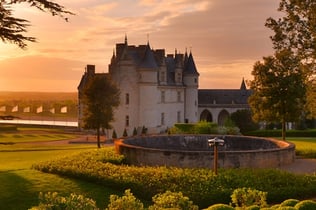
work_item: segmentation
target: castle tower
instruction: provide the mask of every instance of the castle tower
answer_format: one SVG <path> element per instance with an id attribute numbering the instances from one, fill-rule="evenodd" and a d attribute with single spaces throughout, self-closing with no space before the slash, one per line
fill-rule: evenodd
<path id="1" fill-rule="evenodd" d="M 185 61 L 184 65 L 183 78 L 184 85 L 186 86 L 185 93 L 185 122 L 197 122 L 198 120 L 198 92 L 199 76 L 191 51 L 188 57 L 187 52 L 185 54 L 184 62 Z"/>

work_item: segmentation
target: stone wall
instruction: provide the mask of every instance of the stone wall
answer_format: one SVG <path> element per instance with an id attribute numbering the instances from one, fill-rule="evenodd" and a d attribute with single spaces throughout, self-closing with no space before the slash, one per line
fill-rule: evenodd
<path id="1" fill-rule="evenodd" d="M 170 136 L 160 136 L 142 137 L 117 140 L 115 144 L 117 152 L 126 156 L 128 163 L 135 165 L 163 166 L 187 167 L 192 168 L 196 167 L 203 168 L 213 168 L 213 148 L 208 146 L 207 139 L 214 138 L 214 136 L 206 135 L 194 136 L 190 135 L 184 136 Z M 254 137 L 236 136 L 225 136 L 225 146 L 219 147 L 218 160 L 218 167 L 223 168 L 273 168 L 294 162 L 295 158 L 295 146 L 290 143 L 273 139 L 267 139 Z"/>

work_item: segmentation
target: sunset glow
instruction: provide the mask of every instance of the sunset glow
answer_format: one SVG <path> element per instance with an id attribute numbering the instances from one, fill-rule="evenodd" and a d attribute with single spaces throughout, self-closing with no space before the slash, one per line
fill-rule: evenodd
<path id="1" fill-rule="evenodd" d="M 22 50 L 12 44 L 0 42 L 0 91 L 50 91 L 75 92 L 86 64 L 95 64 L 97 72 L 106 72 L 116 43 L 123 42 L 126 33 L 129 45 L 140 45 L 149 42 L 152 48 L 157 49 L 162 48 L 166 49 L 166 53 L 192 51 L 200 76 L 200 88 L 208 89 L 225 88 L 239 88 L 242 78 L 251 79 L 251 73 L 254 62 L 272 53 L 271 43 L 269 37 L 272 32 L 264 27 L 265 21 L 268 17 L 275 17 L 279 15 L 277 12 L 278 2 L 274 0 L 242 0 L 238 1 L 220 0 L 199 0 L 195 1 L 187 0 L 120 0 L 116 1 L 106 0 L 55 0 L 77 15 L 69 16 L 69 22 L 29 7 L 25 4 L 17 5 L 14 13 L 17 17 L 28 19 L 32 25 L 27 33 L 28 36 L 33 36 L 37 38 L 38 43 L 28 43 L 28 50 Z"/>

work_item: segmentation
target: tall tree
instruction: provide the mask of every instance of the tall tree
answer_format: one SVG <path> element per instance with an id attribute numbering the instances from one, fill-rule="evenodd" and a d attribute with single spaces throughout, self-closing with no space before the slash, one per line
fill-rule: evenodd
<path id="1" fill-rule="evenodd" d="M 306 93 L 306 88 L 304 68 L 302 68 L 300 61 L 290 50 L 282 50 L 276 52 L 274 56 L 264 57 L 262 62 L 257 61 L 254 66 L 252 73 L 254 78 L 250 83 L 250 87 L 253 91 L 253 93 L 249 98 L 249 102 L 253 113 L 253 117 L 255 121 L 282 122 L 282 139 L 285 140 L 286 128 L 286 122 L 295 122 L 301 115 L 305 103 Z"/>
<path id="2" fill-rule="evenodd" d="M 266 22 L 266 26 L 274 31 L 274 35 L 271 38 L 275 50 L 278 51 L 285 49 L 291 50 L 294 56 L 298 58 L 306 71 L 305 74 L 307 78 L 306 83 L 308 87 L 307 102 L 308 102 L 306 108 L 310 117 L 316 117 L 316 103 L 312 103 L 316 100 L 316 35 L 316 0 L 281 0 L 278 9 L 282 13 L 282 17 L 278 19 L 268 18 Z"/>
<path id="3" fill-rule="evenodd" d="M 97 133 L 97 145 L 99 149 L 101 147 L 100 142 L 100 129 L 111 129 L 111 123 L 114 118 L 114 108 L 118 106 L 120 102 L 119 97 L 120 93 L 118 88 L 112 81 L 107 74 L 96 74 L 89 80 L 87 85 L 83 91 L 84 113 L 83 120 L 85 129 L 96 129 Z"/>
<path id="4" fill-rule="evenodd" d="M 51 1 L 45 0 L 0 0 L 0 37 L 3 42 L 7 42 L 17 44 L 20 48 L 24 49 L 28 46 L 26 42 L 35 42 L 37 38 L 33 37 L 25 36 L 24 33 L 27 32 L 27 27 L 30 26 L 30 21 L 20 18 L 14 17 L 12 13 L 12 5 L 16 4 L 25 3 L 29 3 L 30 7 L 34 7 L 44 12 L 47 12 L 54 16 L 58 16 L 63 18 L 68 22 L 68 18 L 64 16 L 68 14 L 73 16 L 72 12 L 66 10 L 63 6 Z"/>

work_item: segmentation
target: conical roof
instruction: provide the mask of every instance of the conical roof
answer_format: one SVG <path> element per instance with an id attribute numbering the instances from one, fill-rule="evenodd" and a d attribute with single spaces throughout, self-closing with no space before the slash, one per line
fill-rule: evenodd
<path id="1" fill-rule="evenodd" d="M 149 43 L 148 42 L 145 50 L 144 56 L 140 64 L 140 67 L 145 68 L 158 68 L 158 66 L 153 53 L 150 47 Z"/>
<path id="2" fill-rule="evenodd" d="M 189 58 L 188 56 L 184 71 L 185 74 L 194 74 L 199 75 L 199 74 L 196 67 L 193 57 L 191 52 L 190 51 Z"/>

